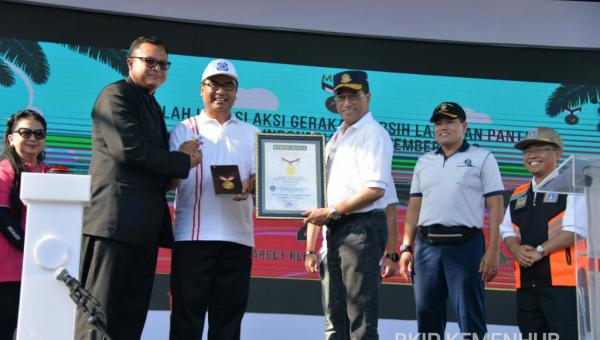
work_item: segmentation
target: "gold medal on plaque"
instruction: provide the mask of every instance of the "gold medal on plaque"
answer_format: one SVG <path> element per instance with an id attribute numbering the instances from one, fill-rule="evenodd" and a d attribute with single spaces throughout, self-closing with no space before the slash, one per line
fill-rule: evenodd
<path id="1" fill-rule="evenodd" d="M 295 164 L 299 163 L 300 159 L 300 158 L 295 159 L 293 160 L 289 160 L 283 157 L 281 159 L 283 163 L 287 164 L 286 173 L 290 176 L 294 175 L 296 173 L 296 169 Z"/>
<path id="2" fill-rule="evenodd" d="M 219 180 L 220 179 L 223 181 L 222 186 L 225 190 L 231 190 L 235 188 L 235 185 L 233 181 L 232 181 L 235 177 L 232 176 L 230 177 L 219 176 Z"/>

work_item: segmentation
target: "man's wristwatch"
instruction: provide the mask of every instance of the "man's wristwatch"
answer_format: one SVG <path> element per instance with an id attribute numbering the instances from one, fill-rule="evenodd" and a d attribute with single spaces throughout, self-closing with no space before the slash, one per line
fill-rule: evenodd
<path id="1" fill-rule="evenodd" d="M 314 255 L 315 255 L 315 252 L 313 251 L 306 251 L 305 254 L 305 256 Z"/>
<path id="2" fill-rule="evenodd" d="M 541 244 L 536 247 L 536 252 L 543 256 L 545 256 L 545 249 L 542 244 Z"/>
<path id="3" fill-rule="evenodd" d="M 335 206 L 330 206 L 329 208 L 330 216 L 330 220 L 334 222 L 340 219 L 341 217 L 341 215 L 336 211 Z"/>
<path id="4" fill-rule="evenodd" d="M 400 259 L 398 254 L 396 253 L 388 253 L 384 256 L 388 259 L 389 259 L 394 262 L 397 263 L 399 260 Z"/>
<path id="5" fill-rule="evenodd" d="M 400 248 L 400 253 L 402 254 L 406 252 L 412 253 L 412 246 L 407 244 L 403 244 Z"/>

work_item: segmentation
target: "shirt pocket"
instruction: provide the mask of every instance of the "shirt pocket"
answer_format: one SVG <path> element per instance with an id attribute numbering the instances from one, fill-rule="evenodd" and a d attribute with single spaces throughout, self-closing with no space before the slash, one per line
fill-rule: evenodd
<path id="1" fill-rule="evenodd" d="M 418 174 L 418 178 L 419 182 L 418 183 L 420 191 L 423 195 L 431 194 L 435 195 L 436 191 L 439 190 L 440 184 L 443 179 L 443 175 L 434 171 L 427 171 L 430 169 L 422 169 Z M 417 176 L 416 172 L 413 176 Z"/>
<path id="2" fill-rule="evenodd" d="M 466 187 L 471 189 L 480 190 L 482 189 L 480 174 L 480 169 L 476 167 L 470 166 L 472 167 L 459 167 L 455 173 L 456 177 L 455 179 L 456 183 L 462 187 Z"/>

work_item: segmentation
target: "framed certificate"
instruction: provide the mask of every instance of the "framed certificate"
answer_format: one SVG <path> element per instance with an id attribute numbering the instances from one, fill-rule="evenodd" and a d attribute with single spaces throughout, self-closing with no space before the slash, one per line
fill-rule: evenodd
<path id="1" fill-rule="evenodd" d="M 257 218 L 301 219 L 304 211 L 325 206 L 325 200 L 324 145 L 324 136 L 320 135 L 266 134 L 258 134 L 257 140 L 256 203 L 257 201 L 256 214 Z"/>

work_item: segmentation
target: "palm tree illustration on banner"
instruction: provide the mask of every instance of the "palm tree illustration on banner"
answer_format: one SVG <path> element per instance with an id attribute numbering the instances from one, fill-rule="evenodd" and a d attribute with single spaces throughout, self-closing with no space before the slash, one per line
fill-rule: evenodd
<path id="1" fill-rule="evenodd" d="M 576 114 L 577 112 L 581 112 L 581 107 L 585 104 L 589 103 L 599 105 L 600 97 L 600 86 L 596 86 L 575 84 L 562 84 L 557 88 L 555 89 L 546 102 L 546 114 L 551 117 L 555 117 L 559 115 L 563 112 L 569 112 L 565 117 L 565 122 L 570 125 L 578 124 L 579 118 Z M 598 116 L 600 117 L 600 105 L 597 109 Z M 597 126 L 597 131 L 600 131 L 600 121 Z"/>
<path id="2" fill-rule="evenodd" d="M 50 70 L 47 58 L 38 42 L 32 41 L 14 39 L 0 38 L 0 86 L 9 87 L 15 85 L 15 75 L 21 78 L 24 82 L 29 94 L 27 108 L 32 108 L 41 111 L 33 106 L 35 97 L 32 82 L 38 85 L 46 83 L 50 75 Z M 123 50 L 71 44 L 60 44 L 63 46 L 83 55 L 107 65 L 125 77 L 128 72 L 126 62 L 127 52 Z"/>

